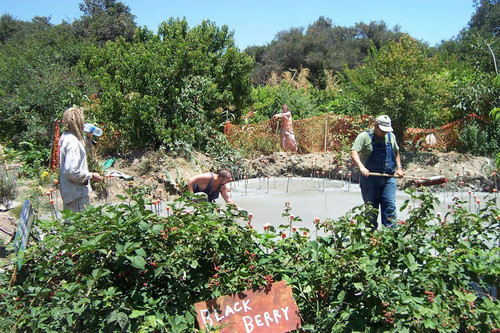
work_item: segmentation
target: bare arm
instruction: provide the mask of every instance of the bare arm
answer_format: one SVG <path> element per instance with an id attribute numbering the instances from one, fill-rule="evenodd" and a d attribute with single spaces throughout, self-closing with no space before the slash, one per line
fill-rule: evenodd
<path id="1" fill-rule="evenodd" d="M 235 202 L 232 199 L 229 194 L 229 191 L 226 185 L 223 185 L 220 192 L 222 196 L 226 203 L 232 204 L 236 206 L 237 206 Z"/>
<path id="2" fill-rule="evenodd" d="M 194 191 L 193 187 L 196 182 L 200 187 L 205 188 L 208 184 L 211 178 L 211 177 L 210 173 L 205 173 L 203 174 L 194 176 L 189 178 L 188 181 L 188 189 L 192 194 Z"/>
<path id="3" fill-rule="evenodd" d="M 402 166 L 401 161 L 401 159 L 399 151 L 398 150 L 395 154 L 395 157 L 397 166 L 396 171 L 396 175 L 400 178 L 402 178 L 404 174 L 403 168 L 399 166 Z"/>
<path id="4" fill-rule="evenodd" d="M 356 150 L 351 150 L 351 157 L 353 161 L 358 167 L 360 171 L 363 176 L 368 177 L 369 175 L 369 170 L 365 167 L 361 161 L 360 157 L 359 152 L 355 151 Z"/>
<path id="5" fill-rule="evenodd" d="M 287 113 L 279 113 L 274 115 L 273 118 L 285 118 L 291 114 L 290 112 L 285 112 Z"/>

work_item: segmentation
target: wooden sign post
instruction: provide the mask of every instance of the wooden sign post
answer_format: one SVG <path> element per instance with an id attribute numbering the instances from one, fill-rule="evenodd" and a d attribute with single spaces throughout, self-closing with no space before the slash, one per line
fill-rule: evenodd
<path id="1" fill-rule="evenodd" d="M 23 256 L 23 253 L 26 248 L 28 241 L 30 230 L 33 223 L 34 218 L 33 209 L 29 200 L 30 199 L 26 199 L 22 209 L 21 215 L 14 240 L 14 246 L 15 252 L 18 256 L 18 268 L 21 268 Z"/>
<path id="2" fill-rule="evenodd" d="M 198 314 L 197 320 L 201 329 L 212 329 L 217 327 L 221 333 L 237 332 L 246 333 L 258 333 L 262 332 L 271 333 L 284 333 L 297 329 L 301 327 L 298 308 L 293 298 L 291 287 L 287 286 L 285 281 L 281 281 L 276 283 L 258 288 L 244 291 L 234 295 L 221 297 L 203 302 L 196 303 L 195 307 Z"/>
<path id="3" fill-rule="evenodd" d="M 16 232 L 14 240 L 14 249 L 17 256 L 17 262 L 15 266 L 11 281 L 11 287 L 15 284 L 17 276 L 17 270 L 21 268 L 24 257 L 24 251 L 28 243 L 29 233 L 34 220 L 34 211 L 29 199 L 26 199 L 22 209 L 21 216 Z"/>

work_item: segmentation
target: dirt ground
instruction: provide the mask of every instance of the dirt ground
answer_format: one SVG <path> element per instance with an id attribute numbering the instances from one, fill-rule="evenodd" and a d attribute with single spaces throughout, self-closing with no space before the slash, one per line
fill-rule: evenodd
<path id="1" fill-rule="evenodd" d="M 115 176 L 108 178 L 109 191 L 105 192 L 97 190 L 91 194 L 91 203 L 98 204 L 118 202 L 116 194 L 124 194 L 126 189 L 130 186 L 130 178 L 133 177 L 134 184 L 165 184 L 165 195 L 169 195 L 168 199 L 172 201 L 178 193 L 174 186 L 169 186 L 170 182 L 184 184 L 190 176 L 203 172 L 211 171 L 212 161 L 202 154 L 194 154 L 190 159 L 179 157 L 173 158 L 156 153 L 146 152 L 117 157 L 113 166 L 107 172 L 115 171 Z M 489 192 L 498 187 L 499 178 L 495 169 L 494 160 L 486 157 L 476 157 L 455 153 L 407 153 L 402 156 L 404 170 L 408 176 L 423 177 L 443 176 L 447 178 L 446 189 L 453 190 L 458 189 L 463 186 L 463 190 L 469 190 L 484 192 Z M 245 166 L 241 168 L 239 172 L 233 172 L 234 179 L 274 176 L 289 176 L 316 177 L 347 180 L 350 176 L 353 182 L 359 182 L 359 172 L 356 167 L 352 165 L 350 158 L 347 154 L 329 153 L 309 154 L 301 155 L 278 152 L 271 155 L 245 161 Z M 18 201 L 14 202 L 13 208 L 8 210 L 0 208 L 0 240 L 7 244 L 15 232 L 19 217 L 14 215 L 19 214 L 20 209 L 15 207 L 21 205 L 26 194 L 21 191 Z M 414 185 L 414 180 L 397 181 L 401 189 Z M 56 198 L 57 208 L 62 209 L 61 198 Z M 58 195 L 58 191 L 53 192 Z"/>

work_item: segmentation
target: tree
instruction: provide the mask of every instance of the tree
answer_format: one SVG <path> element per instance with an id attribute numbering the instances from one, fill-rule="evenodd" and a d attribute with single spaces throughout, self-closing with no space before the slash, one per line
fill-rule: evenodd
<path id="1" fill-rule="evenodd" d="M 498 62 L 497 57 L 500 50 L 500 0 L 475 0 L 474 4 L 476 11 L 471 18 L 466 28 L 464 28 L 456 38 L 442 43 L 440 50 L 456 55 L 459 60 L 467 62 L 475 66 L 477 70 L 498 74 Z"/>
<path id="2" fill-rule="evenodd" d="M 273 41 L 265 49 L 261 49 L 261 54 L 255 58 L 256 64 L 255 70 L 260 74 L 253 77 L 262 77 L 262 81 L 256 83 L 260 84 L 268 79 L 271 72 L 297 71 L 301 68 L 310 68 L 310 82 L 317 87 L 324 88 L 326 84 L 325 70 L 342 72 L 346 64 L 349 68 L 353 68 L 361 64 L 368 51 L 373 45 L 378 48 L 393 40 L 398 40 L 401 36 L 398 25 L 390 30 L 383 21 L 377 22 L 370 22 L 369 24 L 359 23 L 352 27 L 345 27 L 335 26 L 330 18 L 320 16 L 315 22 L 308 27 L 306 31 L 301 27 L 295 27 L 278 33 Z M 252 51 L 254 49 L 247 49 L 247 53 Z"/>
<path id="3" fill-rule="evenodd" d="M 65 23 L 54 26 L 49 23 L 49 18 L 35 17 L 31 22 L 13 21 L 7 17 L 3 17 L 2 21 L 12 28 L 11 33 L 6 35 L 4 42 L 0 44 L 0 141 L 12 141 L 16 143 L 27 141 L 32 143 L 35 149 L 48 147 L 51 138 L 50 131 L 53 126 L 53 121 L 60 116 L 65 109 L 73 104 L 79 104 L 82 96 L 88 94 L 93 88 L 92 83 L 87 81 L 84 75 L 79 75 L 71 69 L 79 57 L 81 44 L 77 40 L 70 25 Z"/>
<path id="4" fill-rule="evenodd" d="M 93 76 L 101 88 L 100 98 L 101 102 L 94 115 L 97 119 L 113 124 L 135 145 L 165 146 L 172 149 L 176 144 L 203 146 L 208 138 L 224 121 L 223 111 L 232 114 L 235 119 L 239 119 L 243 107 L 249 103 L 250 89 L 250 71 L 253 64 L 251 58 L 237 51 L 234 43 L 233 34 L 227 26 L 217 27 L 213 22 L 205 21 L 190 30 L 186 20 L 171 19 L 160 25 L 157 36 L 144 29 L 138 29 L 134 42 L 128 42 L 122 38 L 99 47 L 91 46 L 85 50 L 79 65 L 80 70 Z"/>
<path id="5" fill-rule="evenodd" d="M 130 8 L 121 2 L 116 0 L 85 0 L 80 5 L 80 9 L 83 13 L 81 19 L 73 22 L 77 35 L 81 37 L 103 43 L 109 40 L 113 41 L 120 37 L 124 38 L 128 41 L 132 40 L 136 26 L 135 21 L 135 16 L 130 13 Z"/>
<path id="6" fill-rule="evenodd" d="M 474 6 L 476 7 L 476 11 L 473 15 L 468 25 L 470 30 L 475 30 L 487 34 L 491 34 L 496 37 L 500 35 L 500 0 L 474 0 Z"/>
<path id="7" fill-rule="evenodd" d="M 16 20 L 10 15 L 2 15 L 0 18 L 0 41 L 1 43 L 5 43 L 8 39 L 12 38 L 15 34 L 17 32 L 21 29 L 22 23 L 21 21 Z"/>
<path id="8" fill-rule="evenodd" d="M 373 115 L 388 114 L 393 121 L 393 128 L 398 141 L 402 143 L 405 130 L 408 126 L 419 127 L 432 127 L 443 122 L 450 116 L 446 109 L 450 104 L 450 92 L 451 88 L 450 73 L 438 57 L 428 58 L 424 46 L 408 36 L 404 36 L 399 42 L 391 42 L 380 49 L 373 48 L 366 58 L 366 65 L 351 69 L 346 69 L 346 84 L 344 89 L 358 103 L 357 113 Z"/>

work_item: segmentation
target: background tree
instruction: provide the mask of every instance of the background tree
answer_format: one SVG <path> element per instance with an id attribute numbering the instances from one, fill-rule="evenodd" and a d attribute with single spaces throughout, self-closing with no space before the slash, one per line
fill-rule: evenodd
<path id="1" fill-rule="evenodd" d="M 380 49 L 373 48 L 368 57 L 364 66 L 346 70 L 345 91 L 358 103 L 355 109 L 357 114 L 366 114 L 373 115 L 388 114 L 393 121 L 393 128 L 398 141 L 402 143 L 405 129 L 411 126 L 429 128 L 441 123 L 451 117 L 445 110 L 450 103 L 449 99 L 451 87 L 449 72 L 438 57 L 427 58 L 425 46 L 408 36 L 404 36 L 399 42 L 391 42 Z"/>
<path id="2" fill-rule="evenodd" d="M 111 123 L 122 131 L 133 144 L 157 147 L 164 145 L 171 149 L 180 143 L 202 147 L 206 144 L 207 134 L 224 122 L 223 110 L 232 114 L 232 118 L 239 119 L 243 107 L 249 102 L 251 82 L 250 73 L 253 64 L 251 58 L 237 51 L 234 44 L 233 33 L 225 26 L 219 28 L 213 22 L 205 21 L 190 30 L 186 20 L 172 19 L 162 23 L 156 36 L 146 29 L 139 29 L 134 42 L 130 43 L 122 38 L 99 47 L 93 46 L 86 49 L 79 64 L 82 73 L 90 73 L 98 83 L 101 89 L 100 97 L 101 102 L 94 115 L 97 119 Z"/>
<path id="3" fill-rule="evenodd" d="M 109 40 L 115 41 L 118 37 L 123 37 L 126 41 L 131 41 L 133 37 L 136 28 L 135 19 L 135 15 L 132 15 L 128 6 L 119 1 L 113 0 L 85 0 L 80 5 L 80 9 L 83 13 L 81 18 L 73 23 L 77 36 L 103 43 Z"/>
<path id="4" fill-rule="evenodd" d="M 253 75 L 255 83 L 262 84 L 269 79 L 271 73 L 297 70 L 307 67 L 310 71 L 309 79 L 314 86 L 321 88 L 326 88 L 326 81 L 325 70 L 343 72 L 346 63 L 349 68 L 353 68 L 361 64 L 369 48 L 373 45 L 378 48 L 392 40 L 398 40 L 401 36 L 398 25 L 390 30 L 383 21 L 357 24 L 353 27 L 342 27 L 334 25 L 332 19 L 321 16 L 315 22 L 308 27 L 306 31 L 301 27 L 295 27 L 288 30 L 279 32 L 274 39 L 268 46 L 258 49 L 258 55 L 255 59 L 256 63 L 255 71 Z M 251 55 L 257 55 L 255 46 L 244 51 Z"/>
<path id="5" fill-rule="evenodd" d="M 17 143 L 27 141 L 44 150 L 50 143 L 50 131 L 53 126 L 53 122 L 65 109 L 73 104 L 78 104 L 82 96 L 92 91 L 93 85 L 82 75 L 75 73 L 72 68 L 79 57 L 82 45 L 75 37 L 70 25 L 65 23 L 56 26 L 49 24 L 49 18 L 36 17 L 30 22 L 15 21 L 8 17 L 2 17 L 3 27 L 10 32 L 0 45 L 0 137 Z"/>

